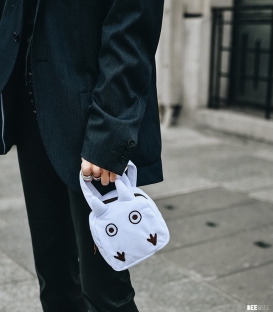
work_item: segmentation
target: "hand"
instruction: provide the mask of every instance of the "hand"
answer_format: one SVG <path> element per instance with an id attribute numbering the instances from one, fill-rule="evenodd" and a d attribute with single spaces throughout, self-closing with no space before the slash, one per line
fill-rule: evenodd
<path id="1" fill-rule="evenodd" d="M 105 186 L 109 184 L 109 182 L 113 182 L 116 180 L 117 176 L 118 175 L 114 173 L 99 167 L 91 163 L 83 158 L 81 158 L 82 160 L 81 167 L 83 175 L 89 176 L 89 175 L 93 174 L 95 178 L 96 177 L 101 177 L 101 184 Z"/>

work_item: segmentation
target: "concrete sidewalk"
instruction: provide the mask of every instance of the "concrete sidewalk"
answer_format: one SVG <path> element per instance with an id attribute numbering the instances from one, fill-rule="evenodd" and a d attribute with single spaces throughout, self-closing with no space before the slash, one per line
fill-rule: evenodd
<path id="1" fill-rule="evenodd" d="M 131 270 L 132 280 L 136 290 L 136 301 L 141 312 L 237 312 L 246 311 L 246 304 L 267 305 L 273 310 L 273 146 L 257 142 L 237 138 L 203 130 L 195 130 L 184 128 L 170 128 L 162 131 L 163 141 L 164 182 L 144 188 L 156 201 L 168 224 L 171 234 L 171 240 L 168 246 L 156 255 Z M 38 286 L 33 263 L 30 239 L 15 149 L 0 159 L 0 312 L 42 312 L 38 297 Z"/>

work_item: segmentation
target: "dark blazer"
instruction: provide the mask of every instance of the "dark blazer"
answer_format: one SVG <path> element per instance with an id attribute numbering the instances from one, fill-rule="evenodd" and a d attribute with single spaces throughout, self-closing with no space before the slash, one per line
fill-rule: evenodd
<path id="1" fill-rule="evenodd" d="M 39 128 L 48 155 L 55 169 L 63 181 L 74 190 L 80 190 L 78 175 L 80 170 L 81 156 L 92 163 L 121 175 L 130 158 L 138 168 L 138 186 L 162 181 L 161 143 L 156 84 L 155 54 L 160 34 L 164 0 L 38 0 L 33 37 L 32 63 L 34 92 Z M 5 155 L 14 143 L 13 133 L 16 126 L 16 114 L 19 110 L 20 101 L 16 96 L 16 89 L 23 66 L 24 54 L 24 29 L 27 5 L 29 0 L 6 0 L 0 24 L 0 82 L 1 104 L 0 127 L 0 153 Z"/>
<path id="2" fill-rule="evenodd" d="M 3 10 L 5 4 L 5 0 L 0 0 L 0 21 L 1 19 L 1 18 Z"/>

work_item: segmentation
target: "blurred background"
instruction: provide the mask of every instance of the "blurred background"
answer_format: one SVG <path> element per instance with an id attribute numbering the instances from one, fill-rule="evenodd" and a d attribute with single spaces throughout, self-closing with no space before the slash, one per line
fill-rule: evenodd
<path id="1" fill-rule="evenodd" d="M 164 16 L 161 37 L 157 53 L 157 81 L 163 145 L 162 155 L 163 159 L 164 179 L 162 183 L 142 187 L 155 200 L 169 227 L 171 239 L 167 247 L 145 262 L 131 269 L 132 280 L 136 291 L 136 299 L 140 312 L 237 312 L 246 311 L 249 305 L 257 305 L 256 310 L 273 311 L 273 125 L 272 121 L 273 51 L 273 0 L 165 0 Z M 41 312 L 35 269 L 15 146 L 8 155 L 0 158 L 0 312 Z"/>
<path id="2" fill-rule="evenodd" d="M 159 97 L 166 123 L 181 122 L 185 116 L 185 122 L 208 126 L 214 129 L 261 139 L 272 142 L 273 138 L 268 123 L 258 122 L 261 118 L 270 119 L 271 115 L 272 89 L 272 51 L 273 47 L 272 28 L 272 9 L 273 1 L 269 0 L 186 0 L 176 1 L 166 0 L 162 33 L 157 55 Z M 266 130 L 259 132 L 258 125 Z M 171 120 L 171 116 L 178 117 L 178 120 Z M 244 129 L 240 126 L 242 122 L 246 123 Z M 230 126 L 230 119 L 234 121 Z"/>

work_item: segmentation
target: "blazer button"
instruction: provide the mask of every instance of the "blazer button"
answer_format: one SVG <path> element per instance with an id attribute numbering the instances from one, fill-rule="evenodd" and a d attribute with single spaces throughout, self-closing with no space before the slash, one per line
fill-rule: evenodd
<path id="1" fill-rule="evenodd" d="M 135 141 L 131 139 L 128 141 L 128 145 L 131 147 L 134 147 L 135 145 Z"/>
<path id="2" fill-rule="evenodd" d="M 13 36 L 15 42 L 19 42 L 20 38 L 20 35 L 17 33 L 15 32 L 14 31 Z"/>
<path id="3" fill-rule="evenodd" d="M 127 161 L 127 157 L 123 155 L 120 157 L 120 162 L 122 163 L 126 163 Z"/>

